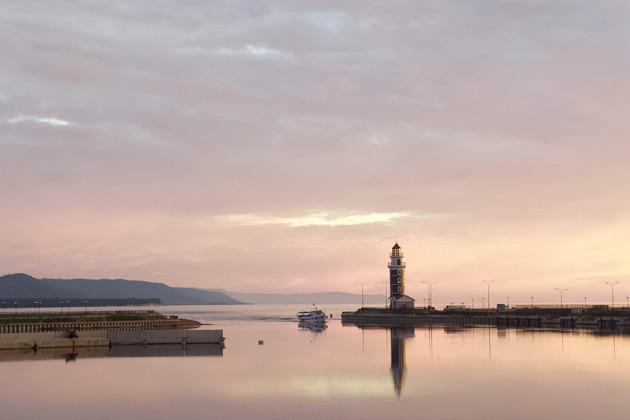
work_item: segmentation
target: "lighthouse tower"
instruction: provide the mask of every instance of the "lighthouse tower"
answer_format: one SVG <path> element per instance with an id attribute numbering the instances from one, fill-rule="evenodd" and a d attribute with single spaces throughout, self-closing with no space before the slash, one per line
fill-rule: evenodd
<path id="1" fill-rule="evenodd" d="M 390 283 L 390 308 L 395 309 L 414 308 L 414 301 L 415 300 L 404 294 L 405 290 L 405 273 L 406 263 L 403 261 L 404 255 L 401 251 L 401 247 L 396 242 L 392 249 L 390 256 L 390 262 L 388 263 Z"/>

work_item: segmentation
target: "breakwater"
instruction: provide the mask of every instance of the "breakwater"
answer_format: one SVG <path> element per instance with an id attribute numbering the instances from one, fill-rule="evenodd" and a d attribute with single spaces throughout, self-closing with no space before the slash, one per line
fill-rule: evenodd
<path id="1" fill-rule="evenodd" d="M 32 333 L 77 330 L 87 331 L 96 330 L 138 330 L 161 329 L 192 328 L 201 325 L 195 321 L 181 319 L 176 316 L 164 315 L 153 310 L 135 310 L 131 311 L 107 311 L 58 313 L 54 312 L 46 313 L 14 313 L 0 315 L 0 334 L 15 333 Z"/>
<path id="2" fill-rule="evenodd" d="M 19 313 L 0 317 L 0 349 L 22 349 L 69 348 L 139 344 L 143 345 L 164 344 L 224 344 L 223 330 L 192 330 L 202 325 L 196 321 L 181 319 L 176 316 L 163 315 L 154 311 L 114 311 L 110 312 L 60 313 Z"/>
<path id="3" fill-rule="evenodd" d="M 630 310 L 603 310 L 599 308 L 592 310 L 580 310 L 561 308 L 520 309 L 472 311 L 443 311 L 418 309 L 414 310 L 395 310 L 372 308 L 363 308 L 355 312 L 343 312 L 341 317 L 344 324 L 351 324 L 363 327 L 385 327 L 437 325 L 482 326 L 492 326 L 510 328 L 550 328 L 602 330 L 617 330 L 623 332 L 630 332 Z"/>

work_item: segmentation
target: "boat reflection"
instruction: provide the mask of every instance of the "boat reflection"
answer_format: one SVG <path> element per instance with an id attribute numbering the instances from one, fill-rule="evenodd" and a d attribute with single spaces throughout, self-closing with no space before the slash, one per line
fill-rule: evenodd
<path id="1" fill-rule="evenodd" d="M 298 329 L 300 330 L 309 331 L 314 333 L 319 334 L 325 331 L 327 327 L 326 321 L 299 321 L 298 324 Z"/>

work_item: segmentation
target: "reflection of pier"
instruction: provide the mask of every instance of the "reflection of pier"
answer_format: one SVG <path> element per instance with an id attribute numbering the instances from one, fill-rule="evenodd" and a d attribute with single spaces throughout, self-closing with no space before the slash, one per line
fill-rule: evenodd
<path id="1" fill-rule="evenodd" d="M 407 378 L 406 359 L 406 339 L 416 337 L 416 331 L 419 335 L 420 344 L 427 346 L 427 363 L 432 363 L 433 355 L 433 343 L 434 335 L 443 341 L 446 337 L 455 335 L 466 336 L 466 343 L 468 349 L 474 348 L 476 353 L 470 357 L 480 360 L 485 356 L 489 361 L 501 359 L 503 351 L 512 339 L 525 336 L 530 337 L 532 342 L 541 337 L 544 341 L 558 345 L 564 354 L 565 344 L 565 337 L 578 336 L 594 337 L 586 342 L 599 341 L 600 345 L 610 344 L 611 359 L 617 359 L 616 342 L 621 339 L 627 342 L 630 334 L 621 329 L 609 330 L 567 329 L 553 328 L 523 328 L 513 329 L 504 327 L 482 326 L 458 326 L 448 325 L 438 326 L 428 325 L 416 327 L 412 326 L 390 326 L 375 325 L 370 322 L 344 322 L 342 326 L 359 328 L 361 332 L 378 330 L 390 333 L 390 372 L 396 394 L 400 397 Z M 453 357 L 451 352 L 444 352 L 441 357 Z M 552 340 L 543 337 L 552 335 L 559 338 Z M 417 356 L 414 350 L 412 357 Z M 521 343 L 517 339 L 516 346 Z M 387 338 L 385 334 L 385 339 L 387 344 Z"/>
<path id="2" fill-rule="evenodd" d="M 46 348 L 35 351 L 30 349 L 8 350 L 0 351 L 0 362 L 7 361 L 28 361 L 41 360 L 64 359 L 67 361 L 75 361 L 78 359 L 114 357 L 115 358 L 146 357 L 177 357 L 222 356 L 224 346 L 219 344 L 192 344 L 182 345 L 158 344 L 156 345 L 126 345 L 110 347 L 91 347 L 79 348 L 72 352 L 62 348 Z"/>
<path id="3" fill-rule="evenodd" d="M 391 352 L 391 371 L 395 390 L 399 397 L 402 390 L 406 368 L 405 339 L 414 337 L 414 328 L 390 328 Z"/>

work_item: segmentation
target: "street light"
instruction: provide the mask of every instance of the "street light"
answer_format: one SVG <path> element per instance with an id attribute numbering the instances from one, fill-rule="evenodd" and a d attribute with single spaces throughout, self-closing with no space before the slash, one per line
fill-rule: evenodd
<path id="1" fill-rule="evenodd" d="M 586 308 L 587 304 L 587 297 L 584 297 L 584 305 Z"/>
<path id="2" fill-rule="evenodd" d="M 612 304 L 611 309 L 614 308 L 614 286 L 620 282 L 609 283 L 611 282 L 604 282 L 607 284 L 611 286 Z"/>
<path id="3" fill-rule="evenodd" d="M 85 311 L 87 314 L 87 305 L 88 301 L 86 300 L 83 301 L 83 302 L 85 306 Z"/>
<path id="4" fill-rule="evenodd" d="M 15 308 L 15 312 L 17 315 L 17 309 L 18 303 L 16 300 L 14 303 Z"/>
<path id="5" fill-rule="evenodd" d="M 2 304 L 2 308 L 3 316 L 5 315 L 5 307 L 6 303 L 7 302 L 3 301 L 0 303 Z"/>
<path id="6" fill-rule="evenodd" d="M 534 298 L 535 297 L 531 296 L 531 306 L 533 309 L 534 305 Z"/>
<path id="7" fill-rule="evenodd" d="M 361 285 L 362 295 L 362 309 L 364 306 L 364 285 L 370 283 L 367 281 L 365 282 L 354 282 L 357 284 Z"/>
<path id="8" fill-rule="evenodd" d="M 567 291 L 569 289 L 562 289 L 556 288 L 554 289 L 560 292 L 560 307 L 563 308 L 563 292 Z"/>
<path id="9" fill-rule="evenodd" d="M 474 309 L 474 298 L 471 298 L 471 309 Z"/>
<path id="10" fill-rule="evenodd" d="M 421 283 L 427 284 L 428 289 L 427 290 L 427 298 L 428 306 L 433 306 L 432 303 L 432 285 L 439 282 L 438 280 L 434 281 L 422 281 Z"/>
<path id="11" fill-rule="evenodd" d="M 490 281 L 484 280 L 481 282 L 487 283 L 487 295 L 488 305 L 488 309 L 490 309 L 490 284 L 494 282 L 494 280 Z"/>
<path id="12" fill-rule="evenodd" d="M 388 286 L 390 283 L 390 281 L 388 280 L 381 283 L 385 284 L 385 307 L 387 310 L 388 304 Z"/>
<path id="13" fill-rule="evenodd" d="M 34 303 L 36 306 L 37 315 L 41 314 L 40 313 L 40 306 L 42 302 L 40 301 L 35 301 Z"/>
<path id="14" fill-rule="evenodd" d="M 482 309 L 485 309 L 485 299 L 486 299 L 485 297 L 481 297 L 482 301 Z"/>

